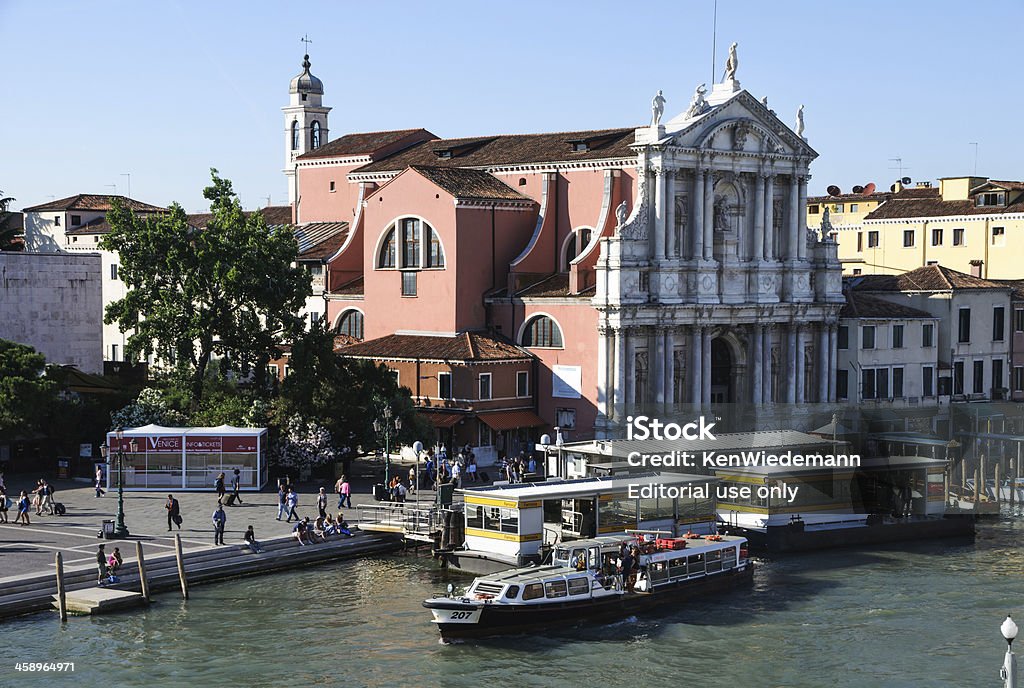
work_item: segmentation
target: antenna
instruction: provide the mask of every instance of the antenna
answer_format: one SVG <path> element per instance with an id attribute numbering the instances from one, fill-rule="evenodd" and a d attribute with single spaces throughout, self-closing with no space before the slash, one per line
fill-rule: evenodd
<path id="1" fill-rule="evenodd" d="M 111 188 L 114 190 L 112 195 L 117 195 L 117 185 L 115 184 L 108 184 L 103 186 L 106 188 Z"/>
<path id="2" fill-rule="evenodd" d="M 973 176 L 977 176 L 977 170 L 978 148 L 978 142 L 972 142 L 968 144 L 974 147 L 974 163 Z"/>
<path id="3" fill-rule="evenodd" d="M 123 176 L 127 177 L 127 195 L 130 199 L 131 195 L 131 187 L 130 182 L 131 174 L 129 173 L 123 173 L 119 176 Z"/>
<path id="4" fill-rule="evenodd" d="M 899 177 L 903 178 L 904 176 L 903 172 L 912 168 L 903 167 L 902 158 L 897 156 L 888 160 L 891 162 L 895 162 L 897 166 L 889 167 L 889 169 L 899 169 Z"/>
<path id="5" fill-rule="evenodd" d="M 717 0 L 714 0 L 713 24 L 712 57 L 712 70 L 711 81 L 708 83 L 715 84 L 715 68 L 717 28 Z"/>

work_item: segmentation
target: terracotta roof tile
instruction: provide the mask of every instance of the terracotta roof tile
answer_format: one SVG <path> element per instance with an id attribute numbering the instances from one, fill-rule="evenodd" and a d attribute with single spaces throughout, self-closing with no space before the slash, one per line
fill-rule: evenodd
<path id="1" fill-rule="evenodd" d="M 364 276 L 360 276 L 332 289 L 329 293 L 341 295 L 364 295 Z"/>
<path id="2" fill-rule="evenodd" d="M 356 169 L 353 173 L 384 172 L 396 172 L 415 165 L 454 167 L 482 167 L 530 163 L 617 158 L 634 158 L 635 154 L 629 149 L 635 139 L 635 128 L 518 135 L 508 135 L 455 139 L 438 139 L 412 146 L 395 154 Z M 587 143 L 586 150 L 575 151 L 573 142 Z M 452 157 L 441 157 L 449 150 Z"/>
<path id="3" fill-rule="evenodd" d="M 422 132 L 420 139 L 433 139 L 437 137 L 424 129 L 412 129 L 348 134 L 325 144 L 319 148 L 301 155 L 297 159 L 309 159 L 327 157 L 337 157 L 361 155 L 368 155 L 372 156 L 375 152 L 399 142 L 405 138 Z"/>
<path id="4" fill-rule="evenodd" d="M 1017 301 L 1024 301 L 1024 280 L 1014 280 L 1001 279 L 997 280 L 991 280 L 1001 285 L 1011 288 L 1013 291 L 1013 298 Z"/>
<path id="5" fill-rule="evenodd" d="M 587 288 L 578 294 L 572 294 L 569 289 L 569 273 L 555 273 L 518 291 L 515 296 L 519 297 L 540 298 L 591 298 L 595 290 L 593 286 Z M 503 296 L 496 293 L 492 297 Z"/>
<path id="6" fill-rule="evenodd" d="M 840 318 L 889 319 L 914 319 L 923 318 L 936 319 L 933 315 L 925 311 L 902 305 L 864 294 L 858 294 L 849 290 L 845 290 L 846 302 L 840 312 Z"/>
<path id="7" fill-rule="evenodd" d="M 378 359 L 425 359 L 459 361 L 485 361 L 530 359 L 533 355 L 501 336 L 478 332 L 465 332 L 454 336 L 394 334 L 345 347 L 339 350 L 342 355 Z"/>
<path id="8" fill-rule="evenodd" d="M 320 222 L 318 223 L 309 223 L 294 227 L 294 232 L 299 245 L 298 260 L 318 260 L 328 258 L 335 254 L 344 243 L 348 236 L 349 223 L 345 222 Z"/>
<path id="9" fill-rule="evenodd" d="M 884 203 L 865 217 L 866 220 L 873 220 L 974 215 L 987 215 L 1024 212 L 1024 195 L 1006 206 L 984 206 L 978 207 L 973 199 L 943 201 L 938 188 L 923 188 L 921 189 L 907 189 L 893 196 L 888 202 Z"/>
<path id="10" fill-rule="evenodd" d="M 883 291 L 948 291 L 962 289 L 1007 289 L 1006 285 L 976 277 L 937 265 L 930 265 L 897 275 L 866 275 L 851 279 L 852 288 L 858 291 L 878 292 Z"/>
<path id="11" fill-rule="evenodd" d="M 456 198 L 463 199 L 496 200 L 513 200 L 534 202 L 532 198 L 523 195 L 485 171 L 480 170 L 452 167 L 422 166 L 417 165 L 410 168 L 423 176 Z"/>
<path id="12" fill-rule="evenodd" d="M 118 199 L 130 209 L 136 212 L 149 213 L 165 213 L 168 209 L 144 203 L 121 195 L 78 194 L 73 196 L 22 209 L 26 212 L 32 212 L 56 210 L 67 211 L 73 210 L 92 211 L 108 211 L 112 209 L 111 200 Z"/>
<path id="13" fill-rule="evenodd" d="M 834 195 L 816 196 L 807 198 L 807 203 L 831 203 L 855 201 L 871 201 L 884 202 L 894 195 L 890 192 L 875 192 L 871 194 L 857 194 L 853 193 Z"/>

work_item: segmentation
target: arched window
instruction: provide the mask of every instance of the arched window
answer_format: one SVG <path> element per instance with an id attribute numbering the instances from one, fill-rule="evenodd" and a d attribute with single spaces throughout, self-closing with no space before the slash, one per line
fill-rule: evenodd
<path id="1" fill-rule="evenodd" d="M 350 336 L 361 341 L 364 337 L 364 316 L 359 310 L 351 309 L 342 313 L 339 319 L 336 329 L 336 333 Z"/>
<path id="2" fill-rule="evenodd" d="M 573 231 L 567 239 L 565 247 L 565 256 L 562 271 L 568 271 L 570 263 L 589 245 L 592 235 L 592 229 L 584 226 Z"/>
<path id="3" fill-rule="evenodd" d="M 321 129 L 318 121 L 313 121 L 311 127 L 311 150 L 314 150 L 320 147 L 321 143 Z"/>
<path id="4" fill-rule="evenodd" d="M 378 268 L 396 268 L 396 251 L 395 230 L 393 227 L 388 233 L 381 247 L 378 262 Z"/>
<path id="5" fill-rule="evenodd" d="M 563 344 L 562 332 L 553 319 L 547 316 L 536 316 L 527 323 L 523 331 L 521 345 L 527 347 L 562 348 Z"/>
<path id="6" fill-rule="evenodd" d="M 415 218 L 402 218 L 389 228 L 382 242 L 377 262 L 377 268 L 398 268 L 403 270 L 430 269 L 444 269 L 446 264 L 444 251 L 439 235 L 431 226 Z"/>
<path id="7" fill-rule="evenodd" d="M 293 121 L 291 125 L 291 133 L 292 137 L 291 142 L 291 150 L 298 150 L 299 146 L 299 126 L 298 121 Z"/>

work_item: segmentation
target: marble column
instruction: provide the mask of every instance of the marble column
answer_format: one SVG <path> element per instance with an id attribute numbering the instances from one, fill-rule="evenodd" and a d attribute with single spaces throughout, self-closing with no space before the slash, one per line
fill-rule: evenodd
<path id="1" fill-rule="evenodd" d="M 664 391 L 664 398 L 666 407 L 670 412 L 674 406 L 675 393 L 674 382 L 675 378 L 674 361 L 675 338 L 673 329 L 668 329 L 665 333 L 664 380 L 665 380 Z"/>
<path id="2" fill-rule="evenodd" d="M 608 383 L 609 351 L 608 330 L 603 326 L 599 326 L 597 380 L 597 407 L 598 416 L 610 417 L 611 398 Z"/>
<path id="3" fill-rule="evenodd" d="M 772 359 L 771 355 L 772 351 L 773 329 L 772 325 L 763 326 L 762 367 L 763 378 L 762 389 L 762 398 L 764 404 L 769 405 L 773 403 L 773 390 Z"/>
<path id="4" fill-rule="evenodd" d="M 765 203 L 764 199 L 765 183 L 764 175 L 757 174 L 755 178 L 755 189 L 753 197 L 755 199 L 754 208 L 753 250 L 752 257 L 754 261 L 760 261 L 765 257 L 764 253 L 765 241 L 764 242 L 765 225 L 764 221 L 765 215 Z"/>
<path id="5" fill-rule="evenodd" d="M 631 407 L 637 403 L 636 394 L 636 355 L 635 336 L 632 332 L 627 330 L 625 338 L 626 376 L 626 404 Z"/>
<path id="6" fill-rule="evenodd" d="M 796 260 L 798 256 L 798 247 L 799 207 L 799 182 L 797 176 L 794 174 L 790 176 L 789 193 L 789 201 L 787 229 L 786 254 L 786 260 Z"/>
<path id="7" fill-rule="evenodd" d="M 795 369 L 796 403 L 801 404 L 806 401 L 805 388 L 806 368 L 804 355 L 806 343 L 806 328 L 801 325 L 796 325 L 796 336 Z"/>
<path id="8" fill-rule="evenodd" d="M 654 201 L 655 217 L 653 230 L 654 256 L 655 260 L 663 260 L 665 256 L 666 220 L 666 176 L 662 168 L 655 168 L 655 197 Z"/>
<path id="9" fill-rule="evenodd" d="M 711 327 L 702 327 L 702 347 L 703 351 L 702 364 L 702 399 L 701 403 L 709 403 L 711 399 L 711 366 L 712 358 L 711 331 Z"/>
<path id="10" fill-rule="evenodd" d="M 808 183 L 806 175 L 799 177 L 798 206 L 798 225 L 797 234 L 798 258 L 801 260 L 807 260 L 807 254 L 806 209 L 807 189 Z"/>
<path id="11" fill-rule="evenodd" d="M 701 400 L 702 383 L 701 376 L 703 365 L 702 345 L 703 341 L 701 332 L 702 328 L 698 326 L 690 326 L 690 361 L 689 372 L 690 402 L 694 404 L 699 404 Z"/>
<path id="12" fill-rule="evenodd" d="M 704 190 L 703 237 L 703 255 L 704 259 L 709 260 L 713 258 L 714 238 L 713 240 L 714 222 L 714 175 L 710 169 L 705 172 Z"/>
<path id="13" fill-rule="evenodd" d="M 666 182 L 666 222 L 665 226 L 666 238 L 666 257 L 673 258 L 677 256 L 676 228 L 677 221 L 675 216 L 676 194 L 676 176 L 675 171 L 668 171 Z"/>
<path id="14" fill-rule="evenodd" d="M 762 396 L 763 356 L 762 352 L 763 348 L 763 339 L 764 335 L 762 326 L 754 323 L 751 327 L 750 343 L 751 342 L 751 352 L 750 359 L 752 363 L 751 374 L 751 400 L 753 404 L 757 405 L 762 403 Z"/>
<path id="15" fill-rule="evenodd" d="M 626 402 L 626 377 L 625 334 L 622 328 L 614 329 L 613 340 L 615 360 L 612 392 L 614 396 L 613 414 L 618 420 L 622 417 Z"/>
<path id="16" fill-rule="evenodd" d="M 835 402 L 837 399 L 836 376 L 836 372 L 838 368 L 838 351 L 837 347 L 838 341 L 838 325 L 833 324 L 829 326 L 829 355 L 830 361 L 828 377 L 829 377 L 829 402 Z"/>
<path id="17" fill-rule="evenodd" d="M 692 258 L 698 260 L 703 257 L 703 226 L 704 204 L 704 179 L 705 171 L 698 169 L 694 175 L 693 192 L 692 196 L 693 202 L 693 213 L 692 220 L 689 225 L 692 236 Z"/>
<path id="18" fill-rule="evenodd" d="M 794 404 L 796 400 L 796 364 L 795 366 L 797 341 L 796 326 L 791 323 L 786 325 L 786 365 L 784 366 L 785 376 L 785 402 L 789 404 Z M 780 385 L 783 384 L 780 378 Z"/>
<path id="19" fill-rule="evenodd" d="M 817 357 L 818 391 L 818 402 L 826 404 L 829 400 L 829 357 L 829 327 L 821 322 L 818 327 Z"/>
<path id="20" fill-rule="evenodd" d="M 652 400 L 660 411 L 665 402 L 664 390 L 665 386 L 665 360 L 664 356 L 665 346 L 665 332 L 661 329 L 656 329 L 653 335 L 651 343 L 648 347 L 650 361 L 651 375 Z"/>
<path id="21" fill-rule="evenodd" d="M 775 176 L 772 174 L 767 174 L 765 181 L 764 210 L 765 243 L 764 246 L 764 256 L 766 260 L 774 260 L 776 254 L 776 250 L 774 238 L 774 182 Z"/>

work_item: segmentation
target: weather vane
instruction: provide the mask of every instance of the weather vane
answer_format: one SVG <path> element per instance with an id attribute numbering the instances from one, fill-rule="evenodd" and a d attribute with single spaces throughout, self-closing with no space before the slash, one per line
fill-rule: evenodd
<path id="1" fill-rule="evenodd" d="M 308 33 L 307 33 L 299 40 L 307 45 L 305 47 L 305 52 L 308 53 L 308 45 L 313 42 L 308 38 Z"/>

